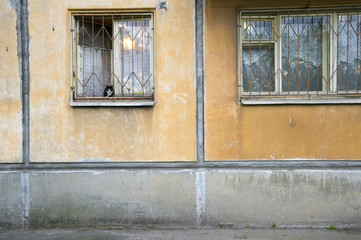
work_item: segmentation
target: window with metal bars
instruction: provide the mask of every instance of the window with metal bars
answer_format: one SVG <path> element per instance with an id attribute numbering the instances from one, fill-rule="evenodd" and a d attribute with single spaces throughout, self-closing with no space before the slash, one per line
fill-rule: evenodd
<path id="1" fill-rule="evenodd" d="M 361 90 L 361 73 L 360 69 L 361 61 L 361 9 L 352 9 L 339 8 L 335 9 L 320 9 L 269 11 L 258 11 L 256 15 L 250 11 L 240 12 L 239 25 L 239 38 L 240 42 L 239 53 L 239 84 L 240 102 L 245 103 L 252 103 L 252 99 L 258 99 L 262 103 L 318 103 L 327 102 L 353 103 L 360 102 Z"/>
<path id="2" fill-rule="evenodd" d="M 92 13 L 88 14 L 84 13 L 73 13 L 72 18 L 72 101 L 75 102 L 139 102 L 154 102 L 154 92 L 153 47 L 153 13 Z"/>

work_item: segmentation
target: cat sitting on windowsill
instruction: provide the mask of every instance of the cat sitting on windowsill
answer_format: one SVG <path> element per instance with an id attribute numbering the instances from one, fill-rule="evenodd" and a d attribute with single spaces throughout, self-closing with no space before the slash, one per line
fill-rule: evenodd
<path id="1" fill-rule="evenodd" d="M 112 97 L 114 96 L 114 92 L 113 85 L 107 85 L 104 89 L 103 96 L 106 97 Z"/>

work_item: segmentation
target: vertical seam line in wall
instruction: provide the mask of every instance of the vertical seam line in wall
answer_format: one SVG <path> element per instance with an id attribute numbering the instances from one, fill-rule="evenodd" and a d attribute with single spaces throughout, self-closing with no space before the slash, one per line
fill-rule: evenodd
<path id="1" fill-rule="evenodd" d="M 195 62 L 195 70 L 196 92 L 196 139 L 197 161 L 198 164 L 203 165 L 204 163 L 204 108 L 204 0 L 195 0 Z"/>
<path id="2" fill-rule="evenodd" d="M 18 37 L 20 37 L 20 42 L 18 39 L 18 48 L 20 51 L 19 58 L 21 80 L 21 91 L 22 113 L 22 119 L 23 137 L 22 142 L 22 160 L 24 165 L 28 167 L 30 160 L 30 147 L 29 143 L 30 139 L 29 132 L 29 121 L 30 117 L 29 94 L 30 76 L 29 71 L 29 44 L 28 21 L 28 0 L 20 0 L 20 4 L 18 12 L 20 12 L 18 16 L 20 22 L 17 26 L 21 28 L 18 30 Z"/>
<path id="3" fill-rule="evenodd" d="M 196 171 L 196 205 L 197 223 L 198 227 L 205 225 L 206 225 L 206 172 L 203 168 L 203 170 Z"/>
<path id="4" fill-rule="evenodd" d="M 21 193 L 22 213 L 22 217 L 21 222 L 23 230 L 27 230 L 28 224 L 28 218 L 29 214 L 30 202 L 29 190 L 30 186 L 29 173 L 27 172 L 21 172 Z"/>
<path id="5" fill-rule="evenodd" d="M 29 44 L 28 21 L 28 0 L 18 0 L 16 9 L 17 15 L 17 42 L 20 82 L 21 80 L 20 89 L 21 100 L 22 110 L 22 162 L 26 168 L 29 164 L 29 94 L 29 81 L 30 77 L 29 72 Z M 21 205 L 22 209 L 21 218 L 21 224 L 23 229 L 26 230 L 28 225 L 29 207 L 30 203 L 29 194 L 29 173 L 25 171 L 20 173 L 21 180 L 20 184 L 21 196 Z"/>

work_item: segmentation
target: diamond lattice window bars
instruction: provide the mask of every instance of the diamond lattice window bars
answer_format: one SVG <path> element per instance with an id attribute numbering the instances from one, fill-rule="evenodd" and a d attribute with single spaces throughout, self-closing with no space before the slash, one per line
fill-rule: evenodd
<path id="1" fill-rule="evenodd" d="M 240 13 L 239 32 L 240 46 L 239 83 L 241 99 L 249 97 L 320 97 L 349 96 L 356 97 L 361 96 L 361 35 L 361 11 L 354 8 L 350 10 L 346 9 L 308 10 L 264 11 L 255 15 L 250 11 Z"/>
<path id="2" fill-rule="evenodd" d="M 153 13 L 109 13 L 99 14 L 95 13 L 91 14 L 80 13 L 72 15 L 72 93 L 74 101 L 79 101 L 94 100 L 98 101 L 145 100 L 154 100 L 153 42 Z"/>

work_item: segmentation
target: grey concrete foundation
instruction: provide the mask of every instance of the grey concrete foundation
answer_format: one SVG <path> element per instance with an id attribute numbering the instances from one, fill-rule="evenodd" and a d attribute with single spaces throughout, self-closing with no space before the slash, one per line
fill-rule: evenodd
<path id="1" fill-rule="evenodd" d="M 271 171 L 253 170 L 246 171 L 228 170 L 223 171 L 212 171 L 207 174 L 207 212 L 208 224 L 214 225 L 220 222 L 229 222 L 239 224 L 271 225 L 274 221 L 277 225 L 294 226 L 311 226 L 337 224 L 355 224 L 361 222 L 361 193 L 360 189 L 361 185 L 360 171 L 346 170 L 275 170 Z"/>
<path id="2" fill-rule="evenodd" d="M 23 210 L 22 203 L 21 178 L 21 177 L 19 172 L 0 172 L 0 229 L 20 229 L 22 226 L 22 220 L 23 222 L 22 215 L 23 215 L 22 208 Z"/>
<path id="3" fill-rule="evenodd" d="M 72 227 L 102 227 L 126 225 L 128 224 L 174 226 L 183 225 L 194 225 L 196 221 L 195 202 L 195 172 L 185 171 L 172 172 L 160 171 L 83 171 L 81 172 L 35 172 L 30 175 L 30 198 L 29 227 L 33 228 Z"/>
<path id="4" fill-rule="evenodd" d="M 58 171 L 32 171 L 28 173 L 28 182 L 25 173 L 17 172 L 0 172 L 0 229 L 19 229 L 26 225 L 28 229 L 51 228 L 112 227 L 123 226 L 185 227 L 208 226 L 216 226 L 220 224 L 232 224 L 237 227 L 245 227 L 246 225 L 268 227 L 274 222 L 279 226 L 301 227 L 334 225 L 340 227 L 358 228 L 361 221 L 361 170 L 260 170 L 224 169 L 164 170 L 151 169 L 149 170 L 96 170 Z"/>

